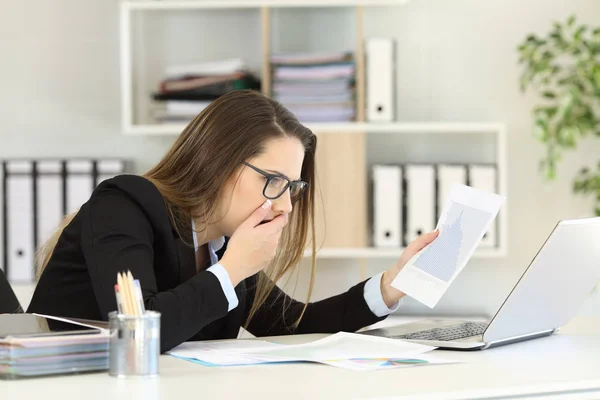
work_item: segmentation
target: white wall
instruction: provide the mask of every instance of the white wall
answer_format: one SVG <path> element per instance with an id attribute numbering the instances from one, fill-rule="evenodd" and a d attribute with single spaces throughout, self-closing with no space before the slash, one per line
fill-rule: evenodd
<path id="1" fill-rule="evenodd" d="M 528 0 L 413 0 L 407 7 L 367 10 L 366 28 L 368 35 L 393 35 L 398 41 L 398 118 L 409 121 L 499 121 L 507 123 L 509 162 L 508 169 L 509 257 L 499 260 L 474 260 L 463 272 L 434 311 L 438 313 L 492 313 L 558 219 L 590 215 L 592 201 L 573 196 L 570 187 L 572 177 L 581 164 L 595 162 L 600 152 L 600 141 L 581 148 L 576 155 L 565 155 L 558 182 L 544 183 L 536 170 L 544 148 L 531 137 L 530 111 L 534 99 L 519 92 L 516 45 L 530 32 L 546 32 L 554 19 L 564 20 L 571 12 L 589 24 L 600 23 L 600 3 L 593 0 Z M 120 133 L 120 116 L 117 0 L 31 0 L 0 2 L 0 158 L 26 156 L 119 156 L 132 158 L 136 163 L 136 172 L 143 172 L 156 162 L 172 141 L 174 137 L 127 137 Z M 316 299 L 344 290 L 359 279 L 357 262 L 320 261 L 315 295 Z M 391 266 L 391 261 L 369 263 L 368 273 L 373 274 Z M 402 311 L 416 313 L 430 311 L 408 300 Z M 297 291 L 299 298 L 304 293 L 302 280 Z M 28 292 L 17 288 L 25 300 Z"/>

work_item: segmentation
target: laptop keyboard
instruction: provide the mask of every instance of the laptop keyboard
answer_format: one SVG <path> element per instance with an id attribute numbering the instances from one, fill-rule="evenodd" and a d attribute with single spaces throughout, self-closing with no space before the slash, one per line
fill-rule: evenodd
<path id="1" fill-rule="evenodd" d="M 440 328 L 434 328 L 426 330 L 403 335 L 394 336 L 394 338 L 404 339 L 421 340 L 451 341 L 474 336 L 482 335 L 487 327 L 488 323 L 477 323 L 470 322 L 448 326 Z"/>

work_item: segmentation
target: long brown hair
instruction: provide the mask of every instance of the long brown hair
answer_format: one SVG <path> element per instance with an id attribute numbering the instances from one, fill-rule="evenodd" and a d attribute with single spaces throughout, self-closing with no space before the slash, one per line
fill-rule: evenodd
<path id="1" fill-rule="evenodd" d="M 280 245 L 274 259 L 259 277 L 253 303 L 245 326 L 264 303 L 277 282 L 300 262 L 309 241 L 308 236 L 310 227 L 312 254 L 312 266 L 306 304 L 294 325 L 296 327 L 303 315 L 312 293 L 316 262 L 315 223 L 314 218 L 316 137 L 311 130 L 301 124 L 294 115 L 279 103 L 256 91 L 248 90 L 238 90 L 227 93 L 215 100 L 194 119 L 177 138 L 170 149 L 157 164 L 143 176 L 156 186 L 163 196 L 173 224 L 183 237 L 192 237 L 190 222 L 192 218 L 202 227 L 215 219 L 220 195 L 225 183 L 239 168 L 243 162 L 260 154 L 269 139 L 288 137 L 299 139 L 305 150 L 301 179 L 309 184 L 307 191 L 296 204 L 280 239 Z M 42 248 L 38 257 L 41 269 L 46 265 L 61 232 L 57 232 Z M 61 229 L 70 222 L 71 216 L 62 223 Z"/>

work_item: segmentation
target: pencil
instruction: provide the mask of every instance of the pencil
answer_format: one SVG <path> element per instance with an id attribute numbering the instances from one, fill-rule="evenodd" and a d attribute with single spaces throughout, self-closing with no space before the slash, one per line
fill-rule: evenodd
<path id="1" fill-rule="evenodd" d="M 126 287 L 127 292 L 128 312 L 129 315 L 135 315 L 135 309 L 134 307 L 132 293 L 128 278 L 126 273 L 124 271 L 122 274 L 122 278 Z"/>
<path id="2" fill-rule="evenodd" d="M 134 280 L 135 287 L 135 291 L 139 307 L 140 314 L 144 315 L 145 311 L 145 307 L 140 283 L 138 279 Z"/>
<path id="3" fill-rule="evenodd" d="M 128 289 L 129 291 L 132 310 L 131 310 L 133 315 L 141 315 L 141 311 L 139 308 L 139 301 L 135 301 L 137 297 L 134 285 L 133 277 L 130 271 L 128 269 L 126 280 L 127 278 Z"/>
<path id="4" fill-rule="evenodd" d="M 125 272 L 124 271 L 121 275 L 125 289 L 126 297 L 125 301 L 127 305 L 127 309 L 126 314 L 129 315 L 134 315 L 135 311 L 133 307 L 132 295 L 129 283 Z"/>
<path id="5" fill-rule="evenodd" d="M 128 301 L 127 288 L 124 282 L 122 275 L 119 272 L 117 275 L 117 283 L 120 289 L 120 294 L 123 311 L 125 315 L 129 314 L 129 306 Z"/>
<path id="6" fill-rule="evenodd" d="M 123 313 L 122 302 L 120 290 L 118 284 L 114 284 L 116 300 L 117 305 L 118 313 L 121 314 Z"/>

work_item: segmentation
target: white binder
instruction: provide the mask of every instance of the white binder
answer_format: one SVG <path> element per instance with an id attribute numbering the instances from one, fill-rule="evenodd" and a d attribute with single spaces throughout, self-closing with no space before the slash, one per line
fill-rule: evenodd
<path id="1" fill-rule="evenodd" d="M 394 97 L 395 89 L 395 42 L 393 38 L 381 37 L 365 38 L 366 100 L 366 116 L 368 121 L 389 122 L 394 120 L 395 110 L 395 101 Z"/>
<path id="2" fill-rule="evenodd" d="M 104 181 L 104 180 L 112 178 L 124 172 L 124 162 L 121 160 L 110 160 L 99 160 L 97 163 L 97 170 L 98 174 L 96 183 L 97 185 Z"/>
<path id="3" fill-rule="evenodd" d="M 435 186 L 435 169 L 434 165 L 420 165 L 410 164 L 405 167 L 406 185 L 406 221 L 405 244 L 407 245 L 422 234 L 435 230 L 436 222 L 435 209 L 436 205 Z"/>
<path id="4" fill-rule="evenodd" d="M 438 184 L 437 201 L 437 209 L 436 222 L 439 218 L 443 208 L 449 197 L 450 190 L 454 184 L 460 184 L 467 185 L 467 165 L 462 165 L 440 164 L 437 167 L 437 180 Z"/>
<path id="5" fill-rule="evenodd" d="M 37 201 L 37 244 L 39 246 L 46 242 L 59 226 L 63 217 L 63 192 L 62 163 L 58 160 L 46 160 L 37 162 L 37 189 L 36 193 Z"/>
<path id="6" fill-rule="evenodd" d="M 92 160 L 70 160 L 67 162 L 66 195 L 66 209 L 67 215 L 77 211 L 84 203 L 88 201 L 94 188 L 93 175 L 93 167 Z"/>
<path id="7" fill-rule="evenodd" d="M 373 243 L 375 247 L 402 247 L 402 171 L 400 166 L 394 165 L 373 165 Z"/>
<path id="8" fill-rule="evenodd" d="M 6 198 L 7 214 L 7 240 L 8 268 L 7 279 L 13 283 L 30 283 L 34 281 L 34 241 L 33 218 L 33 188 L 32 161 L 7 161 L 7 194 Z"/>
<path id="9" fill-rule="evenodd" d="M 469 185 L 474 188 L 491 192 L 497 193 L 497 170 L 495 165 L 475 165 L 469 165 Z M 494 247 L 498 245 L 497 236 L 497 224 L 498 218 L 493 220 L 488 231 L 484 235 L 478 247 Z"/>

